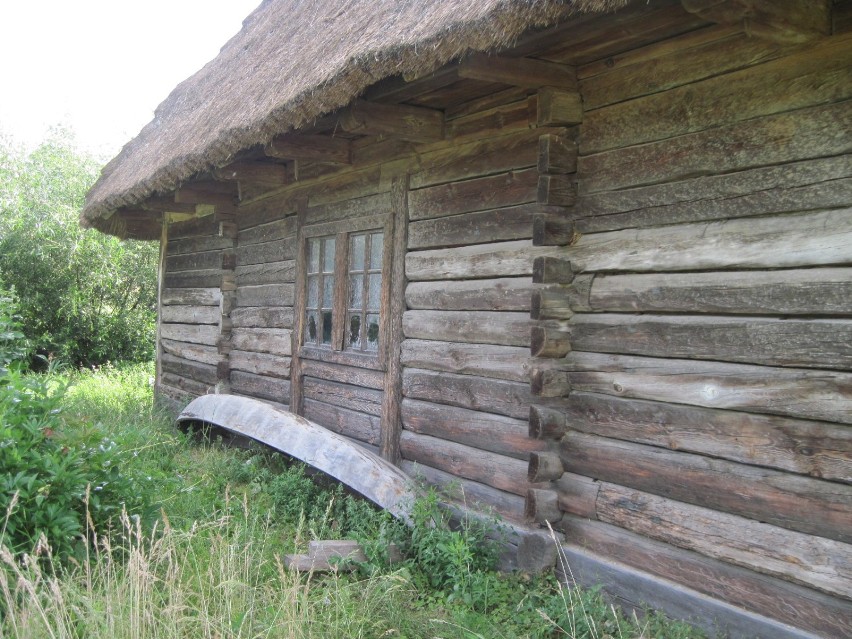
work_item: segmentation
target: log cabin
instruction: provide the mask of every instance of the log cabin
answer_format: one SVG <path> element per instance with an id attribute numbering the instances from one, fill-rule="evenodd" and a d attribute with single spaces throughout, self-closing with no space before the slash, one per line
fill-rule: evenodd
<path id="1" fill-rule="evenodd" d="M 508 521 L 556 528 L 574 579 L 598 584 L 627 605 L 646 604 L 738 637 L 848 637 L 852 628 L 852 55 L 852 3 L 848 0 L 628 0 L 326 1 L 264 0 L 214 60 L 174 89 L 145 128 L 104 169 L 81 212 L 81 224 L 118 236 L 161 242 L 156 393 L 179 406 L 209 392 L 265 399 L 347 438 L 437 485 L 459 484 L 468 503 L 490 508 Z"/>

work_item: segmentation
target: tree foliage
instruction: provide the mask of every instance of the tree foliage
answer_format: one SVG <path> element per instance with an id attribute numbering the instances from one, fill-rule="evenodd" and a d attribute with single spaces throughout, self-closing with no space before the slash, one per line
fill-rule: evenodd
<path id="1" fill-rule="evenodd" d="M 65 129 L 54 129 L 45 141 L 31 152 L 26 152 L 8 140 L 0 138 L 0 282 L 16 291 L 24 333 L 38 355 L 57 358 L 75 365 L 97 365 L 108 361 L 148 359 L 152 356 L 155 331 L 157 245 L 153 243 L 122 241 L 79 226 L 78 218 L 86 192 L 96 179 L 100 165 L 96 160 L 76 148 L 72 134 Z"/>

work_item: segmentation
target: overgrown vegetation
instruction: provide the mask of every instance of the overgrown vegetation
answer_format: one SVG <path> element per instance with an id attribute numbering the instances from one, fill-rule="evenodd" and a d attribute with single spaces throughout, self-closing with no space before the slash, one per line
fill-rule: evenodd
<path id="1" fill-rule="evenodd" d="M 79 226 L 78 217 L 86 192 L 98 175 L 100 163 L 77 149 L 71 132 L 56 128 L 50 137 L 34 150 L 27 152 L 0 135 L 0 286 L 14 289 L 19 299 L 24 333 L 33 346 L 31 364 L 43 369 L 46 360 L 55 358 L 75 366 L 87 366 L 122 360 L 143 361 L 151 358 L 155 327 L 157 245 L 150 243 L 120 240 Z"/>

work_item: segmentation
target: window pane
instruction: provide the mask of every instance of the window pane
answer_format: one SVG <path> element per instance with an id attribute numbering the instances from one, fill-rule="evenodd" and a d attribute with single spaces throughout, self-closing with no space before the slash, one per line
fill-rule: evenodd
<path id="1" fill-rule="evenodd" d="M 380 269 L 382 264 L 383 242 L 383 233 L 373 233 L 371 239 L 371 246 L 370 269 Z"/>
<path id="2" fill-rule="evenodd" d="M 366 235 L 355 235 L 351 237 L 350 246 L 350 270 L 353 271 L 364 270 L 364 263 L 366 243 Z"/>
<path id="3" fill-rule="evenodd" d="M 381 286 L 381 274 L 369 274 L 369 301 L 368 310 L 380 310 Z"/>
<path id="4" fill-rule="evenodd" d="M 366 346 L 367 350 L 378 350 L 379 330 L 379 314 L 368 314 L 366 319 L 367 329 L 367 342 Z"/>
<path id="5" fill-rule="evenodd" d="M 332 330 L 332 311 L 322 311 L 322 344 L 331 344 Z"/>
<path id="6" fill-rule="evenodd" d="M 315 273 L 319 272 L 320 242 L 318 239 L 310 239 L 308 245 L 308 273 Z"/>
<path id="7" fill-rule="evenodd" d="M 312 276 L 308 278 L 308 284 L 307 307 L 310 308 L 318 308 L 319 293 L 318 290 L 319 281 L 317 276 Z"/>
<path id="8" fill-rule="evenodd" d="M 349 327 L 349 331 L 348 342 L 350 347 L 357 350 L 361 349 L 361 314 L 354 314 L 350 316 Z"/>
<path id="9" fill-rule="evenodd" d="M 363 274 L 350 275 L 350 282 L 349 308 L 354 309 L 361 309 L 363 305 Z"/>
<path id="10" fill-rule="evenodd" d="M 334 273 L 335 251 L 335 238 L 324 238 L 323 270 L 324 273 Z"/>
<path id="11" fill-rule="evenodd" d="M 323 302 L 322 306 L 325 308 L 330 308 L 333 306 L 334 286 L 334 276 L 326 276 L 323 280 Z"/>
<path id="12" fill-rule="evenodd" d="M 314 312 L 308 312 L 306 320 L 305 343 L 317 343 L 317 333 L 318 329 L 317 324 L 317 314 Z"/>

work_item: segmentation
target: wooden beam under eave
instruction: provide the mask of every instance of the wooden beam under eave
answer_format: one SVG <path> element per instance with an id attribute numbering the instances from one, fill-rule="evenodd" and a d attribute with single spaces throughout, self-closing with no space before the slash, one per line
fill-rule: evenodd
<path id="1" fill-rule="evenodd" d="M 266 156 L 275 158 L 300 161 L 313 161 L 347 165 L 351 163 L 351 141 L 347 139 L 321 135 L 297 134 L 290 133 L 275 137 L 264 149 Z"/>
<path id="2" fill-rule="evenodd" d="M 292 180 L 291 172 L 286 165 L 260 162 L 236 162 L 213 171 L 213 175 L 216 180 L 269 184 L 279 186 L 289 184 Z"/>
<path id="3" fill-rule="evenodd" d="M 139 205 L 142 209 L 150 211 L 156 211 L 166 213 L 175 213 L 193 215 L 196 213 L 196 204 L 176 203 L 173 196 L 171 197 L 152 197 L 142 201 Z"/>
<path id="4" fill-rule="evenodd" d="M 753 36 L 781 43 L 803 43 L 829 35 L 831 31 L 831 0 L 680 0 L 685 10 L 711 22 L 728 25 L 741 23 L 745 32 Z"/>
<path id="5" fill-rule="evenodd" d="M 474 54 L 460 63 L 458 69 L 458 77 L 528 88 L 536 88 L 547 86 L 576 91 L 578 86 L 575 68 L 572 66 L 529 58 L 512 58 L 482 54 Z"/>
<path id="6" fill-rule="evenodd" d="M 237 196 L 230 194 L 214 192 L 189 186 L 180 188 L 175 191 L 175 202 L 179 204 L 188 204 L 213 206 L 217 212 L 226 213 L 235 213 L 237 209 L 236 203 L 238 198 Z"/>
<path id="7" fill-rule="evenodd" d="M 356 100 L 352 106 L 341 114 L 339 122 L 342 129 L 347 132 L 362 135 L 376 135 L 393 137 L 414 142 L 433 142 L 443 139 L 444 129 L 444 115 L 442 111 L 415 106 L 385 104 Z"/>

